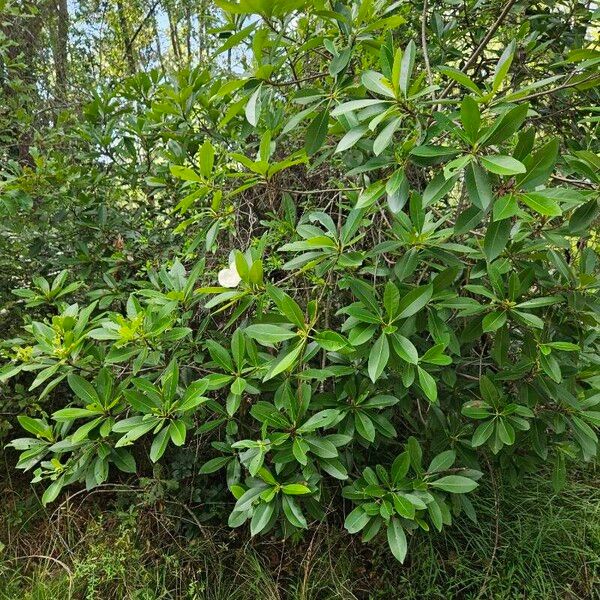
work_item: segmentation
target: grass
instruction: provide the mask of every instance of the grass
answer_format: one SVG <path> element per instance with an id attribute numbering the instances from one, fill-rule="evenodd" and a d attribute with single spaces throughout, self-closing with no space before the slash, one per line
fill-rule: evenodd
<path id="1" fill-rule="evenodd" d="M 600 491 L 597 474 L 592 470 L 555 495 L 546 479 L 528 476 L 516 489 L 503 485 L 497 492 L 482 485 L 476 499 L 478 525 L 460 519 L 442 534 L 418 536 L 410 541 L 410 553 L 406 565 L 395 563 L 383 544 L 365 546 L 333 525 L 322 525 L 299 541 L 264 538 L 250 541 L 244 531 L 195 525 L 193 516 L 168 504 L 144 505 L 132 494 L 94 494 L 87 499 L 82 495 L 52 514 L 42 510 L 34 497 L 9 500 L 0 516 L 4 547 L 0 555 L 0 600 L 112 600 L 184 600 L 257 600 L 402 599 L 543 600 L 600 599 Z"/>

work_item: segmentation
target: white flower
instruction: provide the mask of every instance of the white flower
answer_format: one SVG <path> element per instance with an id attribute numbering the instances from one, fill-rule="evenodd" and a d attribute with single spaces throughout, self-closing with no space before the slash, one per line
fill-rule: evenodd
<path id="1" fill-rule="evenodd" d="M 241 280 L 241 278 L 237 271 L 236 267 L 235 262 L 232 262 L 228 268 L 223 269 L 219 271 L 218 276 L 218 280 L 219 284 L 223 287 L 229 288 L 233 288 L 237 287 Z"/>

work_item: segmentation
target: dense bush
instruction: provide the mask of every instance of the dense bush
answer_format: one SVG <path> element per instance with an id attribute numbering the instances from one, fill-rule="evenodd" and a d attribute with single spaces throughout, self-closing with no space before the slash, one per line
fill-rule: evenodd
<path id="1" fill-rule="evenodd" d="M 597 225 L 599 168 L 596 115 L 599 52 L 587 40 L 591 12 L 578 4 L 568 18 L 551 2 L 538 9 L 510 2 L 480 11 L 469 3 L 476 28 L 453 1 L 417 11 L 410 4 L 381 2 L 318 3 L 242 0 L 238 3 L 218 1 L 229 36 L 207 67 L 188 68 L 168 77 L 156 70 L 136 75 L 99 92 L 56 144 L 40 138 L 28 165 L 6 156 L 3 186 L 7 257 L 20 256 L 14 295 L 1 318 L 8 324 L 0 383 L 22 412 L 17 421 L 28 434 L 8 444 L 21 453 L 17 465 L 45 484 L 44 502 L 53 502 L 67 485 L 95 487 L 114 477 L 152 475 L 151 463 L 162 462 L 170 478 L 186 479 L 184 447 L 195 447 L 191 470 L 204 478 L 197 499 L 235 500 L 228 523 L 235 528 L 248 522 L 252 535 L 274 531 L 291 536 L 346 505 L 345 528 L 367 540 L 384 535 L 396 559 L 405 560 L 408 534 L 442 528 L 460 511 L 476 519 L 469 496 L 486 470 L 500 469 L 514 480 L 549 464 L 556 490 L 564 484 L 568 465 L 596 457 L 600 396 Z M 227 69 L 221 57 L 237 47 L 245 74 Z"/>

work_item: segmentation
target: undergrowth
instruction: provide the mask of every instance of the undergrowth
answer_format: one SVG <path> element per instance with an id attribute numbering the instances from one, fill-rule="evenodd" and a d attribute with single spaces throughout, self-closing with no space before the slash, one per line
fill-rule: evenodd
<path id="1" fill-rule="evenodd" d="M 600 489 L 597 472 L 589 471 L 576 478 L 560 493 L 554 495 L 546 478 L 528 476 L 516 489 L 503 484 L 482 486 L 475 500 L 479 523 L 463 522 L 437 537 L 419 536 L 411 541 L 410 559 L 404 567 L 390 560 L 384 544 L 367 546 L 327 525 L 316 526 L 313 535 L 299 542 L 270 539 L 249 541 L 243 533 L 196 523 L 195 512 L 167 502 L 141 503 L 130 506 L 132 494 L 124 488 L 101 488 L 93 494 L 72 496 L 57 509 L 47 512 L 32 495 L 9 496 L 1 516 L 3 547 L 0 564 L 0 599 L 5 600 L 109 599 L 154 600 L 222 600 L 233 598 L 237 600 L 412 599 L 543 600 L 554 598 L 567 600 L 600 598 Z"/>

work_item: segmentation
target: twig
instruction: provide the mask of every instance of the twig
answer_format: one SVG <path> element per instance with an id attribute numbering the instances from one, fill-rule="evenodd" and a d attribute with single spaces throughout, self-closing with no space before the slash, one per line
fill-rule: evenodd
<path id="1" fill-rule="evenodd" d="M 283 87 L 287 86 L 296 85 L 300 83 L 310 81 L 327 76 L 329 73 L 319 73 L 290 81 L 279 82 L 268 79 L 267 83 L 275 87 Z"/>
<path id="2" fill-rule="evenodd" d="M 473 52 L 465 64 L 460 70 L 462 73 L 466 73 L 468 69 L 477 59 L 502 23 L 517 0 L 509 0 L 506 4 L 497 19 L 492 25 L 479 45 Z M 442 99 L 446 97 L 454 85 L 454 81 L 452 81 L 443 91 L 439 98 Z"/>
<path id="3" fill-rule="evenodd" d="M 428 10 L 428 0 L 424 0 L 422 15 L 421 26 L 421 42 L 423 54 L 427 75 L 427 79 L 430 86 L 433 86 L 433 75 L 431 69 L 428 52 L 426 37 L 427 14 Z M 432 91 L 431 94 L 433 99 L 435 100 L 435 91 Z"/>
<path id="4" fill-rule="evenodd" d="M 314 194 L 335 192 L 354 191 L 358 191 L 364 188 L 358 187 L 347 187 L 345 188 L 330 188 L 311 190 L 296 190 L 292 189 L 282 188 L 282 192 L 283 191 L 295 194 Z"/>
<path id="5" fill-rule="evenodd" d="M 549 90 L 544 90 L 519 98 L 520 102 L 526 101 L 542 96 L 554 93 L 563 89 L 566 89 L 587 83 L 599 77 L 595 74 L 580 81 L 574 82 L 568 82 Z"/>
<path id="6" fill-rule="evenodd" d="M 137 38 L 141 31 L 143 27 L 151 16 L 153 15 L 158 5 L 160 0 L 156 0 L 154 4 L 151 6 L 146 15 L 140 23 L 133 35 L 127 44 L 125 52 L 127 53 L 133 46 L 133 44 Z"/>
<path id="7" fill-rule="evenodd" d="M 550 177 L 554 180 L 570 184 L 577 187 L 594 190 L 595 188 L 594 184 L 568 178 L 557 175 L 553 175 Z"/>

